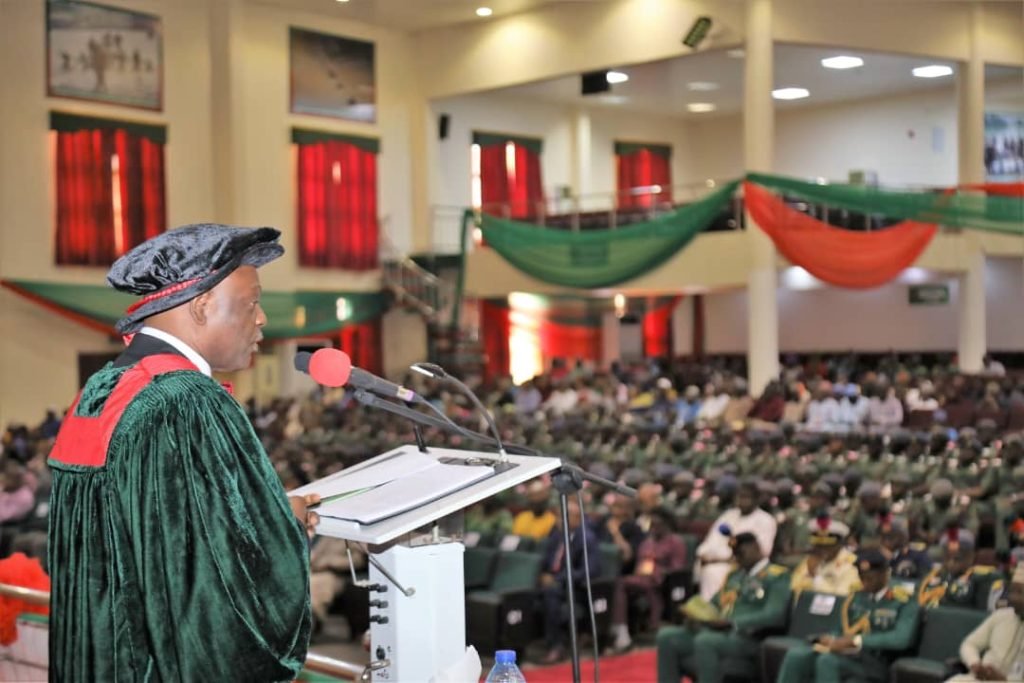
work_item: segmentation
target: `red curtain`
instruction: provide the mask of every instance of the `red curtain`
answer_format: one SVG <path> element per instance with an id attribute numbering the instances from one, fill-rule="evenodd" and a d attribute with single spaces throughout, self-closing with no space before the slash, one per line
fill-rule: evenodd
<path id="1" fill-rule="evenodd" d="M 57 196 L 56 263 L 62 265 L 108 265 L 129 249 L 167 229 L 164 188 L 164 145 L 121 129 L 57 131 L 56 185 Z M 116 177 L 119 192 L 113 192 Z"/>
<path id="2" fill-rule="evenodd" d="M 746 182 L 744 188 L 745 205 L 760 228 L 769 235 L 781 253 L 791 262 L 804 268 L 814 276 L 828 283 L 845 288 L 874 288 L 893 279 L 905 268 L 913 264 L 937 232 L 936 225 L 908 221 L 874 232 L 849 231 L 828 225 L 787 206 L 781 199 L 762 187 Z"/>
<path id="3" fill-rule="evenodd" d="M 1006 183 L 990 183 L 966 185 L 960 186 L 960 189 L 984 191 L 987 194 L 999 196 L 1014 197 L 1024 197 L 1024 182 L 1008 182 Z"/>
<path id="4" fill-rule="evenodd" d="M 381 320 L 377 319 L 356 324 L 346 325 L 340 332 L 340 348 L 350 356 L 353 365 L 375 374 L 382 374 L 383 370 L 381 327 Z"/>
<path id="5" fill-rule="evenodd" d="M 376 155 L 347 142 L 337 140 L 298 145 L 298 197 L 299 263 L 303 266 L 341 268 L 352 270 L 370 270 L 378 267 L 378 241 Z"/>
<path id="6" fill-rule="evenodd" d="M 662 154 L 654 153 L 646 148 L 627 154 L 616 155 L 617 168 L 618 208 L 645 208 L 672 202 L 672 184 L 670 159 Z M 635 188 L 646 188 L 654 185 L 660 186 L 663 190 L 658 193 L 643 192 L 636 193 Z"/>
<path id="7" fill-rule="evenodd" d="M 642 323 L 644 354 L 646 358 L 663 358 L 672 356 L 672 314 L 682 297 L 676 296 L 669 301 L 646 312 L 643 317 Z"/>
<path id="8" fill-rule="evenodd" d="M 543 321 L 539 326 L 538 334 L 543 358 L 547 361 L 553 358 L 561 358 L 570 361 L 578 359 L 596 362 L 600 362 L 602 351 L 602 329 L 598 326 L 567 325 L 549 321 Z"/>
<path id="9" fill-rule="evenodd" d="M 531 219 L 540 214 L 544 200 L 539 154 L 529 147 L 511 141 L 501 144 L 481 145 L 481 208 L 485 213 L 518 219 Z M 507 148 L 508 144 L 513 146 L 513 159 L 509 160 Z"/>
<path id="10" fill-rule="evenodd" d="M 510 370 L 510 359 L 509 342 L 511 329 L 508 304 L 503 301 L 496 301 L 480 300 L 480 326 L 483 351 L 485 355 L 484 374 L 485 380 L 492 381 L 499 377 L 509 374 Z"/>

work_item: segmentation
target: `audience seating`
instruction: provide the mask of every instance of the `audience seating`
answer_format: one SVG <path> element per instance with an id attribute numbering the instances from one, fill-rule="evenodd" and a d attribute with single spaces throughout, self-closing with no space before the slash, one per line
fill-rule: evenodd
<path id="1" fill-rule="evenodd" d="M 493 548 L 479 547 L 465 548 L 464 559 L 464 581 L 466 590 L 472 590 L 484 588 L 490 585 L 493 572 L 498 556 L 499 551 Z"/>
<path id="2" fill-rule="evenodd" d="M 907 657 L 896 660 L 891 669 L 892 683 L 937 683 L 945 680 L 954 673 L 947 664 L 948 660 L 957 659 L 959 648 L 964 638 L 986 618 L 988 613 L 982 610 L 940 606 L 926 611 L 924 615 L 924 626 L 919 646 L 915 657 Z"/>
<path id="3" fill-rule="evenodd" d="M 522 650 L 530 641 L 533 635 L 532 618 L 536 589 L 543 559 L 539 554 L 516 551 L 499 553 L 491 582 L 486 590 L 472 591 L 466 595 L 466 626 L 467 640 L 481 652 L 491 652 L 499 648 Z"/>
<path id="4" fill-rule="evenodd" d="M 830 632 L 838 628 L 842 603 L 846 597 L 811 591 L 804 591 L 796 599 L 790 611 L 786 635 L 768 637 L 762 645 L 761 654 L 762 670 L 765 680 L 771 681 L 775 680 L 787 651 L 796 646 L 807 642 L 809 637 Z M 824 609 L 828 605 L 828 612 Z"/>

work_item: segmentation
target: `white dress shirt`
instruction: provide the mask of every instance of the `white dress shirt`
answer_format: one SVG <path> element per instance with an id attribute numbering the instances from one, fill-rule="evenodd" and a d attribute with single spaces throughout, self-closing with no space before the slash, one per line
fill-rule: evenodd
<path id="1" fill-rule="evenodd" d="M 162 340 L 176 349 L 198 368 L 202 373 L 208 376 L 212 376 L 212 370 L 210 364 L 193 348 L 177 337 L 162 330 L 147 326 L 143 326 L 139 331 L 139 334 L 144 334 Z"/>

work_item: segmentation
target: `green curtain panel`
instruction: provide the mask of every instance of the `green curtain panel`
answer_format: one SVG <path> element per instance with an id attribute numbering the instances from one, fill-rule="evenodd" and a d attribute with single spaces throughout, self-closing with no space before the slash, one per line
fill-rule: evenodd
<path id="1" fill-rule="evenodd" d="M 624 156 L 645 150 L 670 160 L 673 148 L 670 145 L 651 143 L 617 141 L 614 144 L 614 153 L 618 156 Z"/>
<path id="2" fill-rule="evenodd" d="M 882 215 L 890 218 L 937 224 L 948 227 L 982 230 L 1010 234 L 1024 234 L 1024 198 L 938 191 L 894 191 L 877 188 L 839 184 L 822 185 L 779 176 L 753 173 L 747 175 L 748 181 L 807 201 L 868 214 Z"/>
<path id="3" fill-rule="evenodd" d="M 267 339 L 283 339 L 336 333 L 340 328 L 378 318 L 386 311 L 389 303 L 389 295 L 383 292 L 311 291 L 282 292 L 268 291 L 263 293 L 261 303 L 269 320 L 263 332 Z M 103 286 L 76 285 L 22 280 L 3 280 L 3 286 L 58 313 L 94 328 L 114 334 L 113 325 L 137 298 Z"/>
<path id="4" fill-rule="evenodd" d="M 380 154 L 380 141 L 376 138 L 308 129 L 292 127 L 291 140 L 293 144 L 302 145 L 333 141 L 347 143 L 365 151 L 375 154 Z"/>
<path id="5" fill-rule="evenodd" d="M 82 130 L 125 130 L 136 135 L 144 137 L 157 144 L 166 144 L 168 138 L 166 125 L 148 124 L 132 121 L 128 121 L 70 114 L 65 112 L 50 111 L 50 129 L 62 132 L 74 132 Z"/>
<path id="6" fill-rule="evenodd" d="M 542 151 L 543 144 L 542 139 L 498 133 L 491 133 L 474 131 L 472 138 L 473 144 L 477 144 L 483 147 L 498 145 L 503 146 L 510 142 L 530 150 L 539 155 Z"/>
<path id="7" fill-rule="evenodd" d="M 699 201 L 647 222 L 614 229 L 575 232 L 565 230 L 549 229 L 487 215 L 481 217 L 481 227 L 485 242 L 522 272 L 548 283 L 579 288 L 591 288 L 615 285 L 642 275 L 665 262 L 686 245 L 718 216 L 735 192 L 739 180 L 727 184 Z"/>

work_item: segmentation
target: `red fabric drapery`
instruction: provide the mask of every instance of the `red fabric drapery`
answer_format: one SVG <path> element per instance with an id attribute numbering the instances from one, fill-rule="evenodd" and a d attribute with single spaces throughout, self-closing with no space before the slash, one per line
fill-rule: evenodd
<path id="1" fill-rule="evenodd" d="M 648 358 L 661 358 L 670 357 L 673 351 L 672 322 L 672 315 L 682 296 L 676 296 L 669 301 L 645 313 L 642 320 L 644 356 Z"/>
<path id="2" fill-rule="evenodd" d="M 882 230 L 871 232 L 850 231 L 828 225 L 787 206 L 781 199 L 762 187 L 746 181 L 744 188 L 745 205 L 760 228 L 769 235 L 781 253 L 791 262 L 804 268 L 814 276 L 830 284 L 847 288 L 867 288 L 876 287 L 892 280 L 905 268 L 911 265 L 925 249 L 937 231 L 936 225 L 906 221 Z"/>
<path id="3" fill-rule="evenodd" d="M 481 145 L 480 156 L 481 208 L 485 213 L 518 219 L 532 219 L 540 213 L 544 201 L 539 154 L 528 147 L 510 141 L 503 144 Z"/>
<path id="4" fill-rule="evenodd" d="M 959 189 L 981 191 L 991 195 L 1011 197 L 1024 197 L 1024 182 L 1008 182 L 1006 183 L 989 183 L 962 185 Z"/>
<path id="5" fill-rule="evenodd" d="M 641 149 L 628 154 L 620 154 L 616 156 L 617 170 L 617 203 L 619 208 L 645 208 L 672 202 L 672 190 L 671 167 L 669 158 L 646 149 Z M 659 185 L 663 190 L 658 193 L 638 190 L 647 187 Z"/>
<path id="6" fill-rule="evenodd" d="M 602 351 L 602 331 L 600 327 L 580 325 L 568 325 L 550 321 L 542 321 L 538 328 L 538 334 L 542 355 L 546 362 L 554 358 L 561 358 L 569 361 L 582 360 L 600 362 Z"/>
<path id="7" fill-rule="evenodd" d="M 347 325 L 340 330 L 340 348 L 350 356 L 353 365 L 378 375 L 383 373 L 381 322 L 379 318 L 355 324 Z"/>
<path id="8" fill-rule="evenodd" d="M 378 267 L 378 242 L 376 154 L 346 142 L 336 140 L 298 145 L 298 198 L 299 262 L 303 266 L 339 268 L 354 270 L 369 270 Z"/>
<path id="9" fill-rule="evenodd" d="M 56 179 L 57 197 L 56 261 L 59 265 L 109 265 L 119 256 L 138 244 L 166 230 L 166 215 L 164 189 L 164 145 L 122 129 L 57 131 Z"/>
<path id="10" fill-rule="evenodd" d="M 482 346 L 485 357 L 484 370 L 484 378 L 488 381 L 492 381 L 499 377 L 508 375 L 510 371 L 510 349 L 509 344 L 511 328 L 508 304 L 503 301 L 480 300 L 480 325 Z"/>

